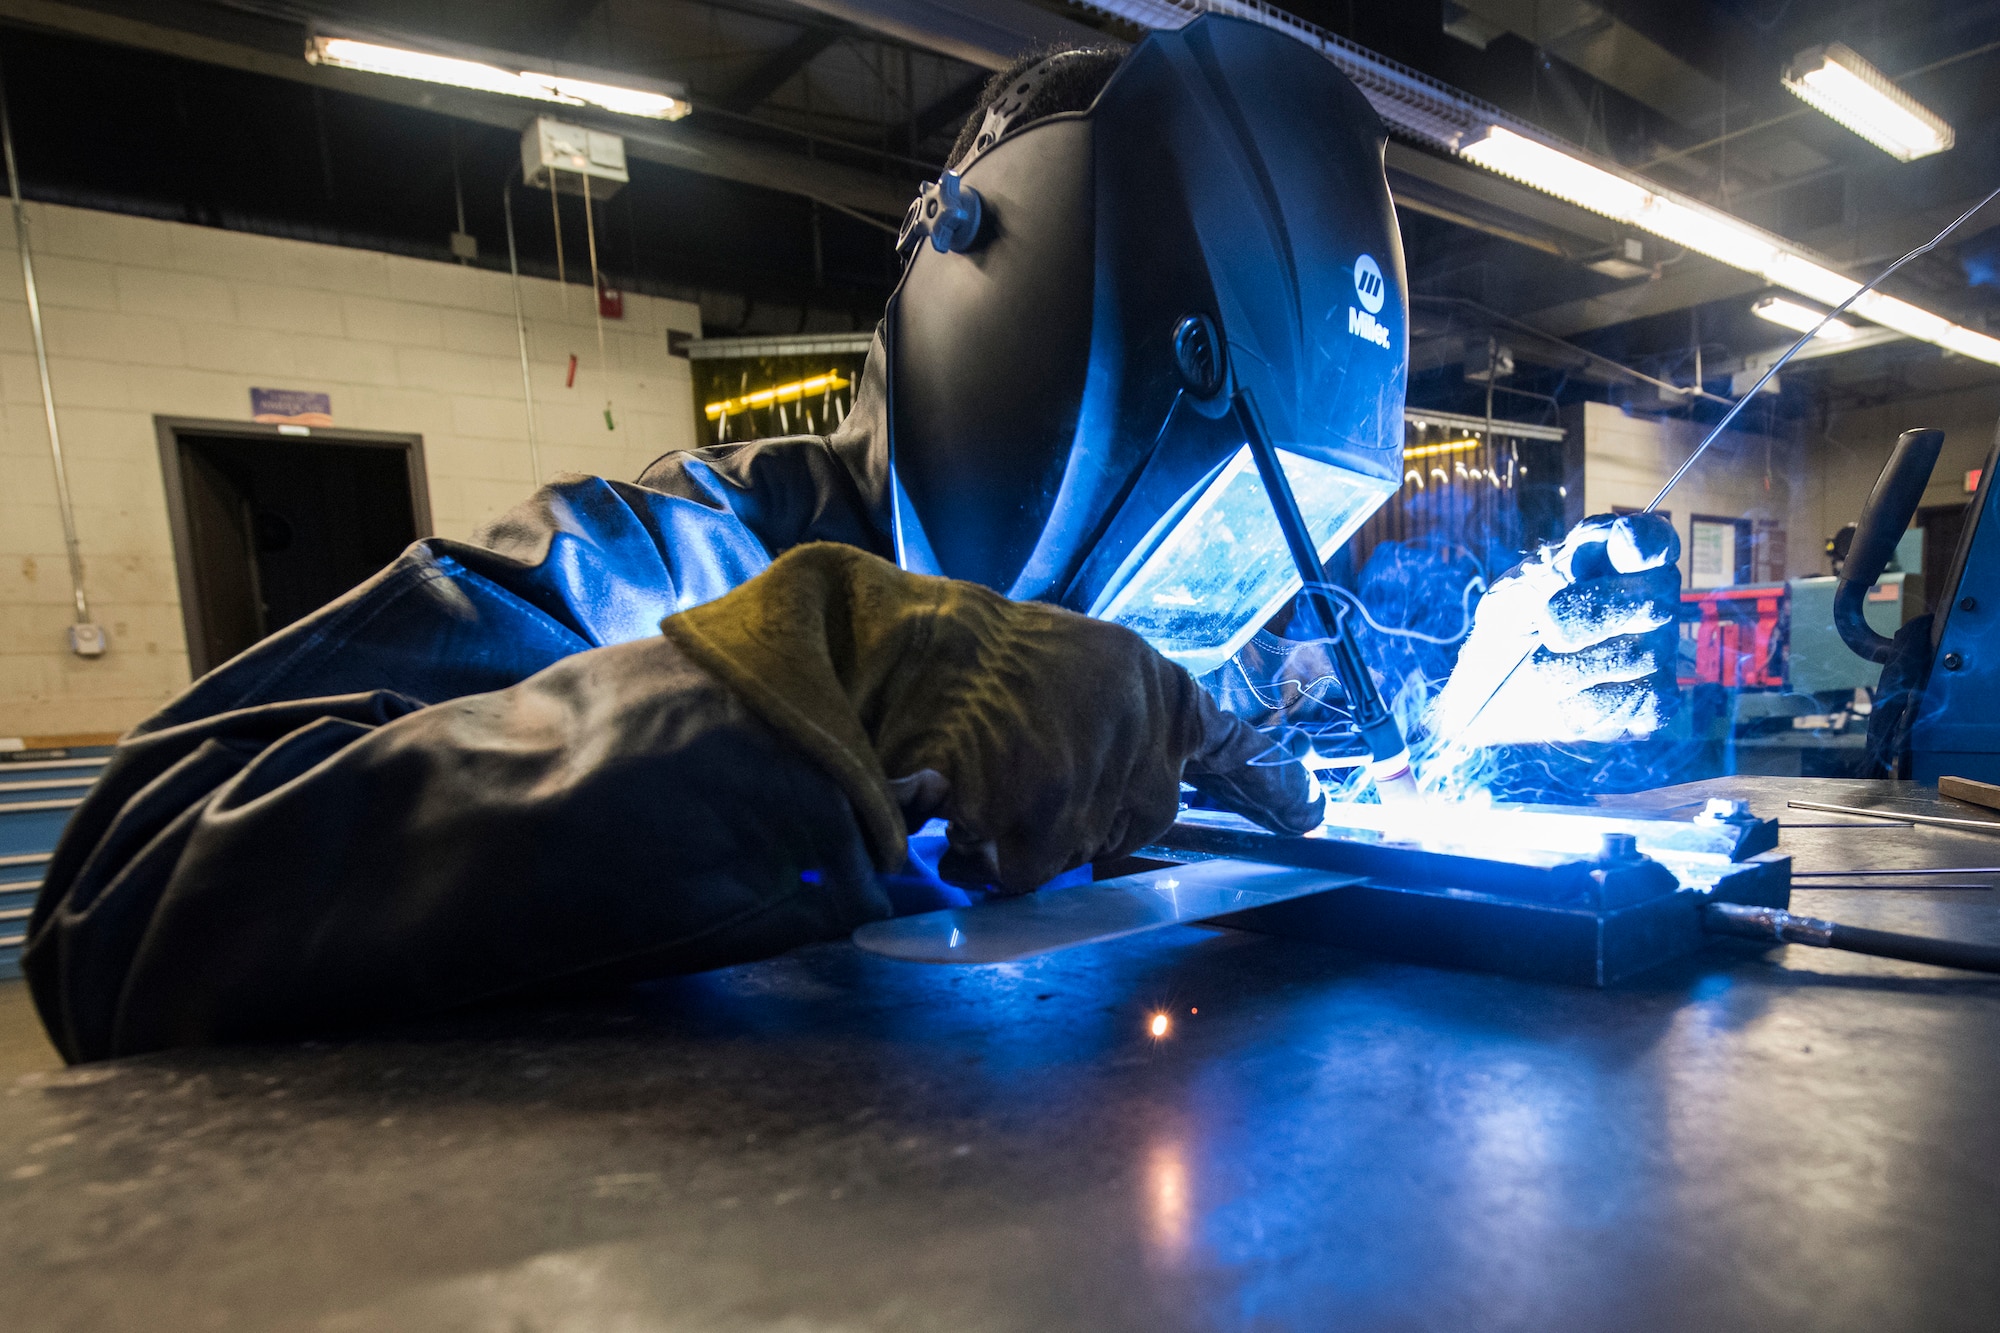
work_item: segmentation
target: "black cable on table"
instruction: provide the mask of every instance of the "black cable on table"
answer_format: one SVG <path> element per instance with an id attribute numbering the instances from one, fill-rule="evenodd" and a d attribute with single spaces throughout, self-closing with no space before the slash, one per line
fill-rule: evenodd
<path id="1" fill-rule="evenodd" d="M 1857 927 L 1794 914 L 1777 908 L 1713 901 L 1704 908 L 1703 926 L 1711 932 L 1767 941 L 1824 947 L 1951 968 L 2000 974 L 2000 946 L 1982 945 Z"/>

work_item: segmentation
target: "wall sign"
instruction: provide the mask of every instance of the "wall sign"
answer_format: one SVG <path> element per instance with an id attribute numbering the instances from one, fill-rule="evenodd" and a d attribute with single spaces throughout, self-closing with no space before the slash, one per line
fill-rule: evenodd
<path id="1" fill-rule="evenodd" d="M 332 426 L 330 394 L 310 391 L 251 387 L 250 391 L 252 420 L 260 423 L 314 426 Z"/>
<path id="2" fill-rule="evenodd" d="M 1733 522 L 1722 522 L 1697 518 L 1692 521 L 1689 557 L 1689 586 L 1696 590 L 1735 586 L 1735 551 L 1737 528 Z"/>

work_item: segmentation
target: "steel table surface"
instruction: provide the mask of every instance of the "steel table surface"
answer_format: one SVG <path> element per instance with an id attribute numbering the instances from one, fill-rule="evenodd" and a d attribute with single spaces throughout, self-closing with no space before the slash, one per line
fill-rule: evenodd
<path id="1" fill-rule="evenodd" d="M 486 1012 L 348 1040 L 151 1056 L 63 1071 L 42 1042 L 18 983 L 0 989 L 0 1323 L 11 1329 L 718 1330 L 1968 1330 L 2000 1328 L 2000 980 L 1796 947 L 1767 954 L 1726 947 L 1606 992 L 1435 970 L 1249 933 L 1181 927 L 1020 964 L 963 970 L 892 962 L 837 944 L 592 1003 Z M 2000 863 L 2000 839 L 1935 829 L 1786 830 L 1803 870 Z M 1797 908 L 1856 922 L 2000 942 L 1999 894 L 1806 892 Z M 1835 821 L 1783 810 L 1786 796 L 1973 812 L 1915 787 L 1831 780 L 1740 777 L 1628 798 L 1652 809 L 1726 793 L 1794 821 Z M 1156 1008 L 1175 1016 L 1165 1040 L 1144 1031 Z"/>

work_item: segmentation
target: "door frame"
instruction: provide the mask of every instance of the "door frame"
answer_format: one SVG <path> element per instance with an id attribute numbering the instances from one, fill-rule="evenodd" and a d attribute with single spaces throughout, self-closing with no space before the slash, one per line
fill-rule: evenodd
<path id="1" fill-rule="evenodd" d="M 177 583 L 191 676 L 196 680 L 221 663 L 207 661 L 206 637 L 181 465 L 180 441 L 183 435 L 266 441 L 273 443 L 316 442 L 395 450 L 404 454 L 417 539 L 433 534 L 422 436 L 418 434 L 157 415 L 154 422 L 172 541 Z"/>

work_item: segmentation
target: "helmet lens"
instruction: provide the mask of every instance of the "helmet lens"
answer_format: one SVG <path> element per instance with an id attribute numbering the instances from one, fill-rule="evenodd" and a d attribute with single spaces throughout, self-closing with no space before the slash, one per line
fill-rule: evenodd
<path id="1" fill-rule="evenodd" d="M 1187 506 L 1176 506 L 1139 548 L 1147 554 L 1125 566 L 1133 572 L 1104 589 L 1091 613 L 1136 631 L 1156 649 L 1197 676 L 1221 667 L 1302 585 L 1250 452 L 1245 444 Z M 1396 483 L 1279 448 L 1278 455 L 1322 560 L 1339 548 L 1396 489 Z"/>

